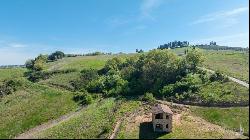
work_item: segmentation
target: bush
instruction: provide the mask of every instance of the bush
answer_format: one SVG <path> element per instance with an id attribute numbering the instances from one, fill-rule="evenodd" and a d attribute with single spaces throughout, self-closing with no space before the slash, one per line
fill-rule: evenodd
<path id="1" fill-rule="evenodd" d="M 164 97 L 176 97 L 177 100 L 183 100 L 188 98 L 194 95 L 191 94 L 195 94 L 198 90 L 199 91 L 201 84 L 202 86 L 202 82 L 201 80 L 196 73 L 195 75 L 192 74 L 188 74 L 187 76 L 183 78 L 179 81 L 178 81 L 174 84 L 170 84 L 163 87 L 160 91 L 161 96 Z"/>
<path id="2" fill-rule="evenodd" d="M 1 86 L 0 84 L 0 97 L 2 97 L 6 95 L 12 94 L 14 92 L 20 87 L 22 86 L 22 82 L 21 82 L 18 80 L 5 80 Z"/>
<path id="3" fill-rule="evenodd" d="M 33 82 L 37 82 L 42 79 L 43 80 L 48 79 L 50 75 L 45 72 L 41 71 L 31 71 L 27 73 L 28 79 L 29 80 Z"/>
<path id="4" fill-rule="evenodd" d="M 107 61 L 103 69 L 102 69 L 97 72 L 98 74 L 97 78 L 89 78 L 96 74 L 91 73 L 90 71 L 86 73 L 88 75 L 81 76 L 83 80 L 82 89 L 87 89 L 87 91 L 91 93 L 94 92 L 102 93 L 106 96 L 129 95 L 142 95 L 147 92 L 153 93 L 156 97 L 160 96 L 164 97 L 165 96 L 169 97 L 175 95 L 173 94 L 177 92 L 181 94 L 189 91 L 196 92 L 202 82 L 197 75 L 193 76 L 188 75 L 189 73 L 194 72 L 191 68 L 198 65 L 202 62 L 200 53 L 195 51 L 195 50 L 189 53 L 188 57 L 179 57 L 175 54 L 167 50 L 153 50 L 148 53 L 139 54 L 135 56 L 131 57 L 125 59 L 120 57 L 116 57 L 112 59 Z M 165 85 L 170 87 L 164 87 Z M 161 90 L 160 95 L 159 90 Z"/>
<path id="5" fill-rule="evenodd" d="M 147 94 L 146 92 L 142 98 L 142 100 L 150 103 L 155 103 L 156 101 L 156 100 L 153 95 L 152 93 L 147 92 Z"/>
<path id="6" fill-rule="evenodd" d="M 25 67 L 28 69 L 33 69 L 34 64 L 34 60 L 30 59 L 25 62 Z"/>
<path id="7" fill-rule="evenodd" d="M 80 79 L 73 81 L 71 81 L 71 85 L 75 88 L 74 89 L 79 91 L 80 90 L 88 88 L 88 84 L 89 85 L 91 81 L 93 81 L 97 79 L 99 75 L 98 76 L 97 70 L 91 69 L 85 69 L 81 71 L 81 74 Z"/>
<path id="8" fill-rule="evenodd" d="M 75 101 L 82 105 L 87 105 L 92 103 L 93 102 L 93 98 L 92 97 L 86 90 L 82 90 L 82 92 L 76 92 L 73 98 L 74 100 Z"/>
<path id="9" fill-rule="evenodd" d="M 164 86 L 162 90 L 160 90 L 161 96 L 164 97 L 169 97 L 173 96 L 174 90 L 174 84 L 171 84 Z"/>
<path id="10" fill-rule="evenodd" d="M 229 81 L 228 77 L 227 77 L 221 73 L 221 72 L 217 70 L 217 71 L 210 76 L 209 80 L 212 82 L 216 81 L 225 82 Z"/>
<path id="11" fill-rule="evenodd" d="M 203 63 L 204 59 L 204 58 L 201 52 L 198 51 L 194 49 L 191 50 L 193 51 L 189 51 L 186 56 L 186 59 L 190 69 L 194 72 L 197 70 L 197 66 Z"/>

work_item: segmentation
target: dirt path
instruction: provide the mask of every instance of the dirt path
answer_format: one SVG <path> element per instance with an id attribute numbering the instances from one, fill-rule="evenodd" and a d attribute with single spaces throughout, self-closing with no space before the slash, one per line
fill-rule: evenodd
<path id="1" fill-rule="evenodd" d="M 42 131 L 53 127 L 59 124 L 60 123 L 61 123 L 68 120 L 73 117 L 78 115 L 84 108 L 81 108 L 79 109 L 75 112 L 74 112 L 64 115 L 57 119 L 53 120 L 51 120 L 45 123 L 35 127 L 21 134 L 14 138 L 17 139 L 33 139 L 35 134 L 36 134 Z"/>
<path id="2" fill-rule="evenodd" d="M 115 139 L 121 125 L 121 122 L 123 121 L 119 120 L 116 124 L 114 129 L 110 137 L 108 138 L 111 139 Z"/>
<path id="3" fill-rule="evenodd" d="M 249 84 L 245 82 L 240 80 L 233 77 L 227 76 L 230 80 L 235 82 L 248 88 L 249 88 Z M 215 71 L 208 69 L 199 67 L 202 69 L 207 71 L 211 73 L 214 73 Z"/>

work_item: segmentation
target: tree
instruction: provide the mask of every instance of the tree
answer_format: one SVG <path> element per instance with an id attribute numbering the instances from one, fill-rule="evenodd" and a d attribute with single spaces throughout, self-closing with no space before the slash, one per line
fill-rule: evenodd
<path id="1" fill-rule="evenodd" d="M 45 55 L 40 54 L 36 59 L 35 57 L 33 68 L 33 70 L 40 71 L 41 71 L 45 68 L 45 64 L 47 61 L 47 56 Z"/>
<path id="2" fill-rule="evenodd" d="M 190 69 L 192 70 L 196 70 L 198 65 L 202 64 L 202 63 L 204 60 L 204 58 L 201 52 L 197 50 L 193 49 L 192 51 L 188 52 L 186 56 L 186 60 L 188 64 Z"/>
<path id="3" fill-rule="evenodd" d="M 25 67 L 28 69 L 33 69 L 34 64 L 34 60 L 32 59 L 28 59 L 25 63 Z"/>
<path id="4" fill-rule="evenodd" d="M 57 51 L 48 56 L 48 60 L 50 60 L 54 61 L 58 59 L 61 59 L 66 56 L 65 55 L 64 53 L 60 51 Z"/>

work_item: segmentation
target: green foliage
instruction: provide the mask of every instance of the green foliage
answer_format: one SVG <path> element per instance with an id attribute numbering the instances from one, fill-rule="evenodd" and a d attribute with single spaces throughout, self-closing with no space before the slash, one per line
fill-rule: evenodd
<path id="1" fill-rule="evenodd" d="M 210 79 L 210 81 L 214 82 L 215 81 L 228 82 L 229 81 L 228 77 L 227 77 L 221 73 L 221 72 L 217 70 L 216 72 L 211 75 L 209 79 Z"/>
<path id="2" fill-rule="evenodd" d="M 77 72 L 76 71 L 75 69 L 66 69 L 68 70 L 63 70 L 47 71 L 29 71 L 24 74 L 27 76 L 28 80 L 32 81 L 33 82 L 37 82 L 41 80 L 45 80 L 49 78 L 54 75 L 59 74 L 65 74 L 73 72 Z"/>
<path id="3" fill-rule="evenodd" d="M 193 75 L 194 74 L 188 74 L 187 76 L 183 78 L 179 81 L 178 81 L 174 84 L 170 84 L 163 87 L 160 91 L 162 97 L 170 97 L 175 100 L 180 101 L 178 100 L 182 100 L 192 97 L 190 96 L 195 96 L 195 93 L 200 90 L 199 89 L 202 83 L 202 82 L 198 75 L 197 74 Z"/>
<path id="4" fill-rule="evenodd" d="M 203 102 L 204 103 L 209 104 L 228 105 L 237 104 L 241 105 L 245 105 L 249 104 L 249 92 L 248 88 L 244 87 L 233 82 L 225 82 L 215 81 L 217 82 L 212 82 L 208 84 L 203 85 L 200 89 L 199 93 L 198 94 L 199 100 Z"/>
<path id="5" fill-rule="evenodd" d="M 89 94 L 88 93 L 86 90 L 82 90 L 81 92 L 75 92 L 74 99 L 73 97 L 74 101 L 75 101 L 82 105 L 87 105 L 92 103 L 93 101 L 93 99 L 91 95 Z"/>
<path id="6" fill-rule="evenodd" d="M 114 58 L 113 58 L 107 61 L 103 69 L 99 71 L 99 73 L 104 74 L 106 74 L 108 72 L 112 73 L 110 74 L 118 72 L 122 67 L 123 63 L 124 63 L 124 59 L 120 57 L 116 57 Z"/>
<path id="7" fill-rule="evenodd" d="M 191 62 L 191 54 L 189 57 L 181 58 L 167 50 L 153 50 L 146 54 L 141 54 L 131 57 L 125 59 L 120 57 L 116 57 L 110 60 L 108 60 L 103 69 L 99 70 L 100 77 L 98 79 L 94 79 L 88 82 L 87 90 L 90 92 L 98 92 L 103 93 L 108 96 L 127 95 L 142 95 L 147 92 L 150 92 L 159 97 L 159 90 L 163 88 L 166 85 L 172 84 L 176 83 L 175 88 L 176 90 L 180 88 L 189 88 L 191 91 L 195 91 L 198 88 L 191 84 L 197 84 L 189 79 L 183 79 L 180 83 L 179 81 L 184 77 L 191 71 L 188 67 L 187 58 L 190 58 Z M 201 58 L 194 51 L 192 54 L 199 59 Z M 192 63 L 198 65 L 196 62 L 199 63 L 200 59 Z M 180 92 L 186 91 L 186 89 L 182 89 L 184 90 Z"/>
<path id="8" fill-rule="evenodd" d="M 156 100 L 153 95 L 152 93 L 147 92 L 147 94 L 146 92 L 142 98 L 142 100 L 150 103 L 155 103 L 156 101 Z"/>
<path id="9" fill-rule="evenodd" d="M 201 52 L 195 49 L 193 49 L 187 53 L 186 58 L 188 64 L 191 69 L 191 70 L 195 71 L 196 70 L 198 65 L 202 64 L 204 60 L 204 58 Z"/>
<path id="10" fill-rule="evenodd" d="M 94 56 L 101 55 L 105 55 L 105 53 L 97 51 L 96 52 L 90 53 L 85 54 L 85 56 Z"/>
<path id="11" fill-rule="evenodd" d="M 36 58 L 35 59 L 33 67 L 33 70 L 40 71 L 45 69 L 45 64 L 47 61 L 47 56 L 45 55 L 41 55 L 41 54 Z"/>
<path id="12" fill-rule="evenodd" d="M 35 60 L 29 59 L 25 62 L 25 67 L 28 69 L 33 69 L 34 61 Z"/>
<path id="13" fill-rule="evenodd" d="M 53 53 L 48 56 L 48 60 L 55 61 L 59 59 L 61 59 L 66 56 L 65 55 L 64 53 L 60 51 L 57 51 Z"/>
<path id="14" fill-rule="evenodd" d="M 34 59 L 36 60 L 27 60 L 25 64 L 26 68 L 32 70 L 37 71 L 41 71 L 45 69 L 45 65 L 47 61 L 48 56 L 46 55 L 44 55 L 40 54 L 39 56 Z"/>
<path id="15" fill-rule="evenodd" d="M 106 96 L 115 96 L 123 94 L 125 92 L 127 92 L 127 81 L 122 79 L 119 75 L 108 75 L 106 76 L 102 76 L 99 78 L 95 80 L 91 81 L 87 88 L 89 92 L 99 93 L 103 93 Z"/>
<path id="16" fill-rule="evenodd" d="M 73 86 L 75 90 L 79 90 L 86 89 L 89 83 L 93 80 L 97 79 L 98 77 L 98 75 L 97 70 L 93 69 L 83 69 L 81 72 L 80 79 L 73 81 L 71 81 L 71 85 Z"/>
<path id="17" fill-rule="evenodd" d="M 0 97 L 2 97 L 6 95 L 13 94 L 18 88 L 22 86 L 22 82 L 16 79 L 11 79 L 13 80 L 5 80 L 1 86 L 0 84 Z"/>

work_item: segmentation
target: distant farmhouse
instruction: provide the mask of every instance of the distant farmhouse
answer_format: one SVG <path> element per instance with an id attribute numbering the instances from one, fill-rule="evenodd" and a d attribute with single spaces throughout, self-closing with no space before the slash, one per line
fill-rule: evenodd
<path id="1" fill-rule="evenodd" d="M 160 104 L 158 104 L 152 108 L 152 118 L 153 128 L 155 132 L 172 132 L 172 119 L 173 113 L 170 108 L 166 105 Z"/>

